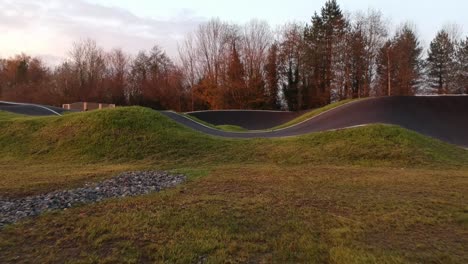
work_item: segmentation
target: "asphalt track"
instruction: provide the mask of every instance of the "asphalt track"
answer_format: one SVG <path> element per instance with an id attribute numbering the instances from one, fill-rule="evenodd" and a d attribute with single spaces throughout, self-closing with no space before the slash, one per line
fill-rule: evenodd
<path id="1" fill-rule="evenodd" d="M 372 98 L 353 102 L 333 109 L 297 125 L 280 130 L 271 131 L 235 132 L 227 132 L 213 129 L 174 112 L 162 112 L 163 114 L 181 124 L 200 132 L 215 136 L 231 138 L 272 138 L 296 136 L 314 132 L 327 131 L 371 124 L 386 124 L 397 125 L 446 142 L 468 148 L 468 96 L 430 96 L 426 97 L 388 97 Z M 258 123 L 264 122 L 269 124 L 270 120 L 257 120 Z M 229 119 L 222 123 L 229 124 Z"/>
<path id="2" fill-rule="evenodd" d="M 57 107 L 40 105 L 23 103 L 17 103 L 0 101 L 0 110 L 14 113 L 18 114 L 34 116 L 41 116 L 58 115 L 62 115 L 66 110 Z"/>
<path id="3" fill-rule="evenodd" d="M 202 111 L 185 113 L 201 120 L 214 125 L 232 125 L 239 126 L 248 130 L 265 130 L 284 124 L 305 113 L 306 112 L 268 111 L 241 110 L 222 110 L 218 111 Z"/>

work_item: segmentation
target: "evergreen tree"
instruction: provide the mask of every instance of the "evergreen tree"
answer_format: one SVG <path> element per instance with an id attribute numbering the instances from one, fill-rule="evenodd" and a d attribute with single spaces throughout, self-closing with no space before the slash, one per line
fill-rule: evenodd
<path id="1" fill-rule="evenodd" d="M 304 62 L 303 64 L 304 56 L 303 52 L 304 42 L 304 28 L 296 24 L 289 24 L 283 32 L 283 40 L 280 44 L 280 56 L 281 88 L 284 94 L 285 100 L 288 105 L 289 110 L 294 111 L 303 109 L 305 106 L 303 98 L 304 88 L 303 82 L 304 76 Z"/>
<path id="2" fill-rule="evenodd" d="M 393 39 L 389 40 L 382 48 L 378 57 L 378 75 L 380 86 L 380 95 L 393 95 L 402 96 L 414 95 L 420 83 L 422 75 L 422 70 L 423 62 L 421 58 L 423 50 L 415 33 L 408 24 L 397 32 Z"/>
<path id="3" fill-rule="evenodd" d="M 350 60 L 349 64 L 350 74 L 349 72 L 350 84 L 345 85 L 346 89 L 346 98 L 359 98 L 362 96 L 368 96 L 369 91 L 367 90 L 368 84 L 366 83 L 367 79 L 366 48 L 365 38 L 361 29 L 357 28 L 351 32 L 350 37 L 349 46 Z M 348 91 L 348 85 L 349 85 L 352 91 Z"/>
<path id="4" fill-rule="evenodd" d="M 283 84 L 283 91 L 290 111 L 295 111 L 300 110 L 299 93 L 299 72 L 297 68 L 296 68 L 290 62 L 290 64 L 287 71 L 287 79 L 286 83 Z"/>
<path id="5" fill-rule="evenodd" d="M 342 73 L 343 68 L 340 68 L 340 64 L 344 64 L 342 53 L 345 52 L 343 45 L 344 37 L 346 33 L 347 22 L 336 0 L 328 0 L 321 12 L 323 22 L 325 53 L 325 90 L 323 96 L 325 100 L 324 103 L 329 104 L 332 98 L 331 97 L 332 89 L 341 89 L 335 85 L 335 82 L 336 75 Z"/>
<path id="6" fill-rule="evenodd" d="M 304 45 L 305 58 L 304 67 L 307 72 L 308 94 L 306 94 L 306 104 L 308 108 L 320 106 L 325 104 L 323 98 L 326 93 L 326 70 L 327 62 L 324 36 L 325 34 L 323 20 L 316 12 L 312 18 L 312 25 L 305 27 L 304 40 L 305 44 Z"/>
<path id="7" fill-rule="evenodd" d="M 439 94 L 445 94 L 450 93 L 453 89 L 451 85 L 454 78 L 453 74 L 455 71 L 454 65 L 455 67 L 454 58 L 455 48 L 454 44 L 451 40 L 448 33 L 444 30 L 441 30 L 437 35 L 433 41 L 431 42 L 429 52 L 428 50 L 427 67 L 429 80 L 429 84 L 433 88 L 437 89 Z"/>
<path id="8" fill-rule="evenodd" d="M 414 95 L 418 86 L 420 83 L 423 62 L 421 58 L 423 50 L 417 37 L 413 29 L 409 25 L 405 25 L 397 35 L 394 41 L 394 63 L 393 63 L 396 72 L 394 77 L 395 83 L 393 86 L 397 95 Z"/>
<path id="9" fill-rule="evenodd" d="M 329 104 L 332 100 L 332 91 L 336 94 L 343 88 L 344 83 L 342 78 L 335 78 L 339 75 L 342 77 L 346 74 L 346 47 L 347 43 L 345 37 L 347 32 L 348 24 L 336 0 L 328 0 L 322 9 L 320 15 L 316 14 L 313 16 L 311 26 L 307 27 L 305 32 L 306 46 L 306 54 L 307 68 L 309 72 L 309 81 L 312 93 L 316 93 L 319 98 L 319 105 Z M 315 98 L 309 97 L 309 101 Z"/>

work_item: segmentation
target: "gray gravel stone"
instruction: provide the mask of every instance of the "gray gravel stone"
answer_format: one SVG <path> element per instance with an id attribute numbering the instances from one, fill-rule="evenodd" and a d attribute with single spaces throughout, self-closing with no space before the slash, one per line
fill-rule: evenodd
<path id="1" fill-rule="evenodd" d="M 87 183 L 84 187 L 68 190 L 57 191 L 45 194 L 16 199 L 0 198 L 0 229 L 8 224 L 11 224 L 28 217 L 36 216 L 44 212 L 55 210 L 63 210 L 77 205 L 93 203 L 112 198 L 135 196 L 148 194 L 154 192 L 158 192 L 164 189 L 174 187 L 184 182 L 187 178 L 182 175 L 175 175 L 164 172 L 148 171 L 130 172 L 123 173 L 114 178 L 97 183 Z"/>

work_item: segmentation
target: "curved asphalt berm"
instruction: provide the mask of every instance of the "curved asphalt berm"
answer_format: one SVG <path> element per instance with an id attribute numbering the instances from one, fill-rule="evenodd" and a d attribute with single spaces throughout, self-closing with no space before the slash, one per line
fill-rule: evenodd
<path id="1" fill-rule="evenodd" d="M 239 126 L 248 130 L 266 130 L 286 123 L 301 115 L 305 112 L 268 111 L 241 110 L 222 110 L 218 111 L 201 111 L 186 113 L 203 121 L 215 125 L 232 125 Z"/>
<path id="2" fill-rule="evenodd" d="M 0 101 L 0 111 L 6 111 L 18 114 L 37 116 L 61 115 L 67 110 L 57 107 L 32 104 L 22 103 L 16 103 L 10 102 Z"/>
<path id="3" fill-rule="evenodd" d="M 468 96 L 429 96 L 427 97 L 388 97 L 374 98 L 357 101 L 338 107 L 297 125 L 280 130 L 260 132 L 225 132 L 208 127 L 173 112 L 161 112 L 166 116 L 190 128 L 210 135 L 231 138 L 272 138 L 296 136 L 314 132 L 333 130 L 378 123 L 397 125 L 459 146 L 468 147 Z"/>

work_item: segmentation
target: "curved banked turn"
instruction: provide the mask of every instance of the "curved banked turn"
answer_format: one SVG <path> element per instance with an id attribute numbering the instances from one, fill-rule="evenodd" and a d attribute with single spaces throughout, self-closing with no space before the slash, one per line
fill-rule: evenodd
<path id="1" fill-rule="evenodd" d="M 8 102 L 0 101 L 0 111 L 5 111 L 18 114 L 34 116 L 60 115 L 67 111 L 63 109 L 56 107 L 50 106 L 46 106 L 34 104 Z"/>
<path id="2" fill-rule="evenodd" d="M 468 147 L 468 96 L 449 96 L 429 97 L 388 97 L 374 98 L 357 101 L 338 107 L 297 125 L 280 130 L 260 132 L 225 132 L 205 126 L 178 114 L 173 112 L 161 112 L 166 116 L 188 127 L 210 135 L 232 138 L 270 138 L 295 136 L 315 132 L 347 128 L 355 126 L 379 123 L 397 125 L 459 146 Z M 227 119 L 225 123 L 230 123 Z"/>
<path id="3" fill-rule="evenodd" d="M 218 126 L 219 125 L 234 125 L 250 130 L 266 130 L 286 123 L 303 114 L 304 113 L 298 112 L 272 111 L 239 110 L 221 110 L 217 111 L 205 111 L 191 112 L 187 114 L 205 122 Z"/>

